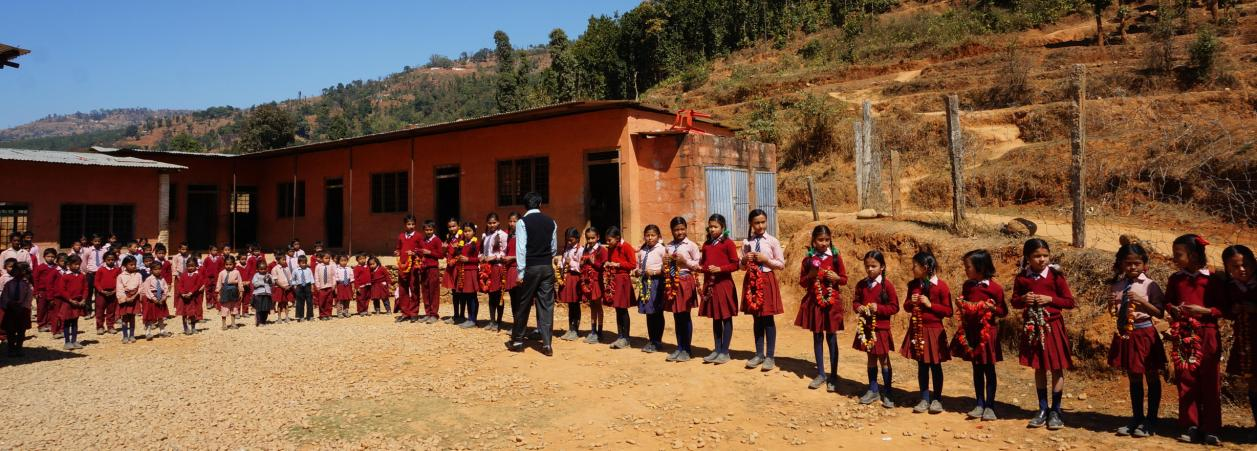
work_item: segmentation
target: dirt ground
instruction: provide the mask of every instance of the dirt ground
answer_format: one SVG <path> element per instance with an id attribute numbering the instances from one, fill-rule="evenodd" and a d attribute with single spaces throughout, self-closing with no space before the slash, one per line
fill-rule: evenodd
<path id="1" fill-rule="evenodd" d="M 271 449 L 357 448 L 683 449 L 886 448 L 1071 449 L 1167 449 L 1180 447 L 1171 438 L 1122 439 L 1109 432 L 1124 422 L 1128 406 L 1121 381 L 1068 382 L 1065 420 L 1070 428 L 1056 432 L 1024 429 L 1034 401 L 1031 372 L 1006 361 L 1000 367 L 999 422 L 979 423 L 963 419 L 972 402 L 968 365 L 948 363 L 943 415 L 913 415 L 907 407 L 892 409 L 858 405 L 854 398 L 864 391 L 864 355 L 850 349 L 851 334 L 841 333 L 840 395 L 805 388 L 814 374 L 808 333 L 789 325 L 793 315 L 781 315 L 777 371 L 745 370 L 739 360 L 723 366 L 664 362 L 665 355 L 557 340 L 552 359 L 532 350 L 517 355 L 504 350 L 505 333 L 460 329 L 447 325 L 398 324 L 382 316 L 220 331 L 215 323 L 202 324 L 205 333 L 120 345 L 117 336 L 86 334 L 84 351 L 62 352 L 47 333 L 32 340 L 26 358 L 0 360 L 0 377 L 10 387 L 2 392 L 0 449 L 98 448 Z M 902 406 L 913 400 L 915 365 L 894 355 L 896 381 L 895 392 Z M 748 359 L 753 348 L 748 318 L 737 317 L 733 358 Z M 705 356 L 711 343 L 710 321 L 697 319 L 696 352 Z M 644 336 L 644 318 L 634 314 L 634 336 Z M 1249 421 L 1228 412 L 1227 424 Z M 1167 398 L 1162 411 L 1173 418 L 1172 401 Z M 1238 439 L 1243 432 L 1231 427 L 1225 438 Z M 558 311 L 555 323 L 565 324 L 565 311 Z"/>

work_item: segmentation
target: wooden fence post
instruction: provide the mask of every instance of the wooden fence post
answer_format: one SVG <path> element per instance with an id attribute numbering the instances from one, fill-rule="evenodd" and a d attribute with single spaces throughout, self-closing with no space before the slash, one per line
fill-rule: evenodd
<path id="1" fill-rule="evenodd" d="M 864 147 L 863 143 L 865 138 L 861 121 L 853 121 L 854 141 L 854 149 L 853 164 L 855 174 L 857 195 L 857 204 L 859 209 L 866 208 L 865 204 L 864 181 L 863 155 Z"/>
<path id="2" fill-rule="evenodd" d="M 816 201 L 814 189 L 814 182 L 812 176 L 807 176 L 807 184 L 813 219 L 815 221 L 819 221 L 819 216 Z"/>
<path id="3" fill-rule="evenodd" d="M 886 206 L 882 192 L 881 174 L 882 164 L 882 154 L 880 146 L 877 146 L 874 122 L 871 110 L 871 101 L 865 100 L 862 105 L 864 160 L 863 165 L 865 169 L 864 178 L 865 208 L 873 208 L 881 212 L 885 212 Z"/>
<path id="4" fill-rule="evenodd" d="M 1085 111 L 1086 79 L 1085 66 L 1081 64 L 1074 64 L 1071 69 L 1070 75 L 1071 95 L 1070 101 L 1071 105 L 1071 174 L 1070 185 L 1073 204 L 1072 221 L 1072 234 L 1073 246 L 1080 248 L 1085 246 L 1086 230 L 1085 175 L 1085 156 L 1086 138 Z"/>
<path id="5" fill-rule="evenodd" d="M 949 155 L 950 155 L 953 194 L 952 202 L 953 206 L 953 226 L 959 230 L 965 221 L 964 210 L 965 195 L 963 178 L 964 150 L 963 136 L 959 121 L 958 97 L 954 93 L 945 97 Z"/>
<path id="6" fill-rule="evenodd" d="M 899 152 L 895 150 L 890 151 L 891 179 L 891 184 L 890 188 L 891 204 L 890 208 L 892 217 L 899 217 L 901 210 L 901 204 L 900 169 L 901 171 Z"/>

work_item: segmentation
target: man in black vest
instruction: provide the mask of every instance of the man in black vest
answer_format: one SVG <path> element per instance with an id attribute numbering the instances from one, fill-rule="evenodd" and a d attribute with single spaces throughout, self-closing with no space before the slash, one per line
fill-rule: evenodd
<path id="1" fill-rule="evenodd" d="M 554 304 L 554 271 L 552 265 L 557 249 L 557 225 L 553 219 L 542 213 L 539 208 L 543 198 L 533 191 L 524 195 L 526 212 L 516 225 L 516 261 L 520 282 L 511 294 L 514 318 L 511 339 L 505 345 L 511 352 L 523 352 L 525 333 L 534 298 L 537 305 L 537 329 L 543 340 L 542 353 L 547 356 L 553 355 L 551 345 Z"/>

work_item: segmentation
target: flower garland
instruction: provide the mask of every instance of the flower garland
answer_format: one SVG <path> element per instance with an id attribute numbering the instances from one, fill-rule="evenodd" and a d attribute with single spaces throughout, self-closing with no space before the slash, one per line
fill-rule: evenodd
<path id="1" fill-rule="evenodd" d="M 748 309 L 753 312 L 757 312 L 763 306 L 764 300 L 764 280 L 757 265 L 747 258 L 745 264 L 746 277 L 748 282 L 748 287 L 745 293 L 745 298 Z"/>
<path id="2" fill-rule="evenodd" d="M 917 358 L 924 358 L 925 354 L 925 340 L 923 322 L 920 311 L 920 306 L 914 304 L 910 317 L 909 330 L 909 334 L 911 337 L 911 344 L 913 351 L 913 355 Z"/>
<path id="3" fill-rule="evenodd" d="M 714 276 L 708 273 L 704 273 L 701 282 L 699 289 L 704 302 L 710 303 L 713 298 L 713 292 L 714 282 L 710 279 Z"/>
<path id="4" fill-rule="evenodd" d="M 491 265 L 488 263 L 481 263 L 477 266 L 479 267 L 478 274 L 480 287 L 482 292 L 488 293 L 488 288 L 490 284 L 491 274 Z"/>
<path id="5" fill-rule="evenodd" d="M 986 301 L 969 301 L 960 297 L 959 302 L 960 309 L 958 313 L 961 324 L 956 334 L 960 335 L 958 340 L 964 352 L 971 358 L 975 358 L 980 354 L 981 344 L 986 343 L 993 343 L 994 327 L 991 322 L 993 315 L 990 307 Z M 976 343 L 974 341 L 974 337 L 970 336 L 970 327 L 974 321 L 979 321 L 980 327 Z"/>
<path id="6" fill-rule="evenodd" d="M 1191 317 L 1182 317 L 1170 321 L 1170 327 L 1166 333 L 1166 341 L 1172 342 L 1170 353 L 1176 372 L 1190 372 L 1195 370 L 1199 365 L 1202 359 L 1201 339 L 1198 334 L 1201 324 L 1198 319 Z"/>
<path id="7" fill-rule="evenodd" d="M 872 351 L 877 341 L 877 335 L 875 329 L 875 319 L 873 314 L 858 313 L 856 319 L 857 319 L 856 336 L 866 352 Z"/>
<path id="8" fill-rule="evenodd" d="M 593 306 L 594 300 L 594 284 L 598 282 L 598 277 L 594 268 L 590 265 L 582 265 L 581 270 L 581 283 L 580 285 L 583 298 Z"/>
<path id="9" fill-rule="evenodd" d="M 817 274 L 813 281 L 812 292 L 818 305 L 822 307 L 827 307 L 837 303 L 838 292 L 834 288 L 832 284 L 827 281 L 826 277 L 831 270 L 820 268 L 823 263 L 823 257 L 819 256 L 813 256 L 811 260 L 813 267 L 817 268 Z"/>
<path id="10" fill-rule="evenodd" d="M 1040 347 L 1046 349 L 1046 334 L 1051 332 L 1051 325 L 1047 323 L 1045 310 L 1042 306 L 1037 305 L 1033 306 L 1028 306 L 1025 310 L 1025 315 L 1024 330 L 1029 338 L 1031 344 L 1038 343 Z"/>
<path id="11" fill-rule="evenodd" d="M 565 286 L 566 280 L 565 276 L 566 256 L 566 252 L 558 261 L 552 261 L 552 267 L 555 277 L 555 284 L 557 288 L 561 289 Z"/>
<path id="12" fill-rule="evenodd" d="M 679 270 L 678 266 L 674 260 L 669 262 L 665 275 L 665 298 L 673 302 L 678 301 L 680 296 L 679 291 L 680 286 L 679 275 Z M 675 248 L 674 250 L 674 257 L 675 259 Z"/>
<path id="13" fill-rule="evenodd" d="M 474 245 L 479 241 L 474 235 L 468 241 L 461 232 L 457 235 L 458 240 L 456 245 L 459 249 L 457 256 L 465 256 L 467 248 L 467 246 Z M 457 291 L 463 291 L 465 282 L 461 274 L 456 274 L 455 283 Z M 461 271 L 457 258 L 451 258 L 457 271 Z"/>
<path id="14" fill-rule="evenodd" d="M 1131 284 L 1129 282 L 1123 292 L 1119 303 L 1110 307 L 1110 314 L 1116 317 L 1121 314 L 1121 310 L 1124 306 L 1126 309 L 1125 319 L 1126 323 L 1118 333 L 1121 339 L 1128 340 L 1133 332 L 1135 321 L 1135 306 L 1130 304 L 1131 300 L 1129 296 L 1129 292 L 1131 288 Z M 1121 325 L 1120 320 L 1117 324 Z"/>
<path id="15" fill-rule="evenodd" d="M 604 299 L 614 300 L 616 296 L 613 271 L 604 271 L 603 275 L 604 291 Z"/>

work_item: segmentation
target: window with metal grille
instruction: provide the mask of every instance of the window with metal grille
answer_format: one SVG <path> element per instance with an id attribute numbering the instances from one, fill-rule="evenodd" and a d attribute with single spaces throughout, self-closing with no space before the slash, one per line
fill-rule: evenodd
<path id="1" fill-rule="evenodd" d="M 287 182 L 279 183 L 277 188 L 278 194 L 278 200 L 277 205 L 279 218 L 304 217 L 305 213 L 305 181 L 296 181 L 294 190 L 294 182 Z"/>
<path id="2" fill-rule="evenodd" d="M 5 240 L 6 244 L 10 234 L 14 232 L 24 232 L 29 230 L 29 206 L 25 204 L 8 203 L 0 202 L 0 237 Z"/>
<path id="3" fill-rule="evenodd" d="M 373 213 L 390 213 L 405 212 L 408 207 L 409 181 L 407 172 L 397 172 L 393 173 L 379 173 L 371 175 L 371 207 Z"/>
<path id="4" fill-rule="evenodd" d="M 251 192 L 239 191 L 235 193 L 235 200 L 232 212 L 242 214 L 247 214 L 251 213 L 251 198 L 253 194 Z"/>
<path id="5" fill-rule="evenodd" d="M 134 205 L 68 204 L 62 204 L 60 214 L 60 226 L 59 241 L 61 246 L 66 247 L 81 237 L 97 234 L 104 236 L 115 234 L 121 242 L 126 242 L 134 239 Z"/>
<path id="6" fill-rule="evenodd" d="M 168 220 L 172 222 L 177 221 L 177 201 L 178 197 L 177 192 L 177 185 L 173 183 L 169 184 L 168 203 L 169 207 L 168 212 Z"/>
<path id="7" fill-rule="evenodd" d="M 549 202 L 549 170 L 548 157 L 538 157 L 513 160 L 500 160 L 497 165 L 498 195 L 498 206 L 523 205 L 523 195 L 531 191 L 540 194 L 545 202 Z"/>

